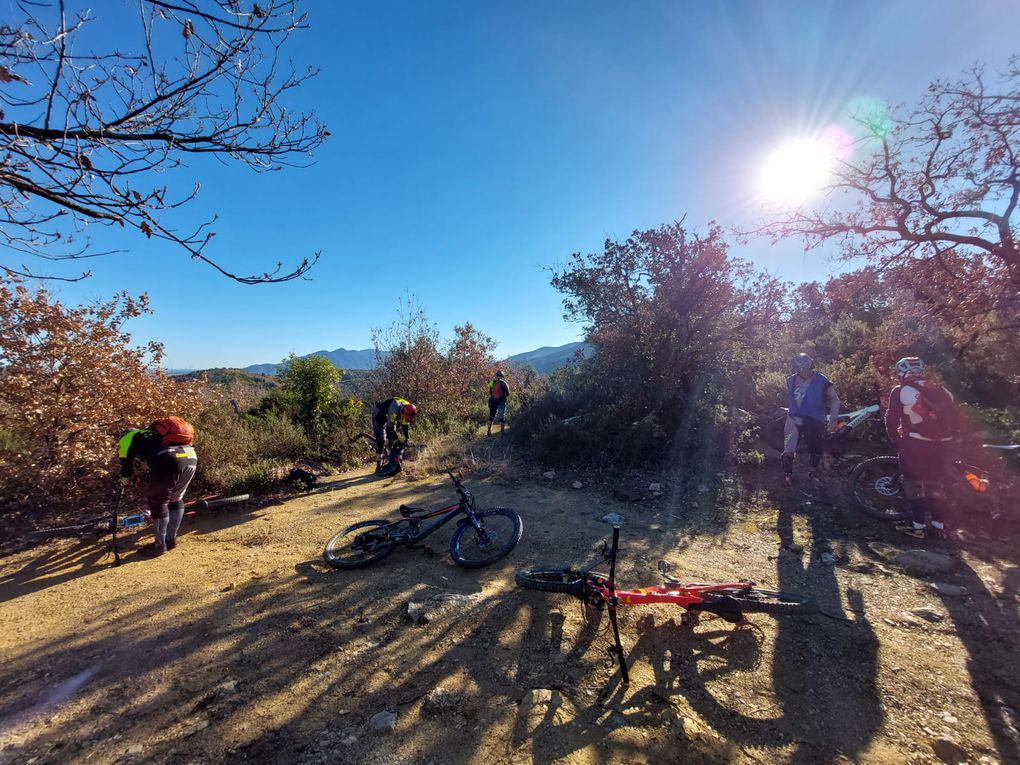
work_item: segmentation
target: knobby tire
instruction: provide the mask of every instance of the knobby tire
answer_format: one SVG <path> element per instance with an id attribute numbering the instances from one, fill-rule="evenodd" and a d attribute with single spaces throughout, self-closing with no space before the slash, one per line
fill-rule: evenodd
<path id="1" fill-rule="evenodd" d="M 337 569 L 354 569 L 368 566 L 388 556 L 397 546 L 397 542 L 381 540 L 370 542 L 368 548 L 364 547 L 363 539 L 360 547 L 356 547 L 359 543 L 355 537 L 371 529 L 378 529 L 389 525 L 389 521 L 379 520 L 371 520 L 352 525 L 334 536 L 326 544 L 323 555 L 325 562 Z"/>
<path id="2" fill-rule="evenodd" d="M 519 571 L 514 578 L 517 585 L 526 589 L 567 594 L 580 598 L 584 597 L 586 580 L 589 572 L 567 569 L 533 569 Z"/>
<path id="3" fill-rule="evenodd" d="M 483 543 L 479 534 L 469 520 L 461 521 L 451 541 L 451 555 L 457 564 L 466 568 L 476 568 L 488 565 L 506 556 L 520 541 L 523 531 L 523 523 L 519 514 L 508 508 L 496 508 L 474 513 L 490 538 Z M 510 524 L 504 523 L 495 524 L 490 521 L 498 517 L 508 520 Z M 488 524 L 485 519 L 491 519 Z"/>
<path id="4" fill-rule="evenodd" d="M 701 593 L 705 602 L 710 602 L 717 597 L 727 596 L 738 602 L 741 611 L 751 613 L 786 614 L 813 614 L 819 610 L 817 603 L 813 598 L 795 593 L 771 591 L 753 588 L 738 588 L 737 587 Z"/>
<path id="5" fill-rule="evenodd" d="M 857 506 L 866 514 L 877 519 L 887 521 L 900 521 L 910 519 L 912 514 L 906 502 L 901 484 L 898 494 L 887 497 L 880 494 L 875 487 L 875 483 L 882 477 L 894 478 L 900 474 L 899 459 L 894 456 L 879 456 L 864 461 L 855 467 L 849 478 L 849 488 L 851 497 Z M 867 474 L 873 471 L 886 474 L 873 478 Z M 900 505 L 899 511 L 893 508 Z"/>
<path id="6" fill-rule="evenodd" d="M 209 499 L 202 499 L 186 505 L 187 509 L 193 511 L 202 511 L 240 503 L 246 501 L 251 498 L 249 494 L 244 494 L 228 497 Z"/>

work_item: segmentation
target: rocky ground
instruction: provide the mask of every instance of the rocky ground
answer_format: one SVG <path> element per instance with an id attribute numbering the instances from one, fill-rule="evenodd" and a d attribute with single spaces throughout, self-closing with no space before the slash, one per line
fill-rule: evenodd
<path id="1" fill-rule="evenodd" d="M 668 476 L 631 478 L 628 491 L 592 490 L 590 477 L 514 467 L 498 445 L 478 460 L 463 454 L 479 504 L 513 506 L 525 518 L 524 538 L 511 556 L 484 570 L 464 570 L 452 564 L 447 551 L 452 525 L 431 537 L 436 554 L 402 550 L 365 571 L 337 572 L 319 563 L 324 540 L 348 523 L 388 514 L 402 502 L 439 506 L 455 498 L 445 477 L 378 479 L 363 469 L 333 479 L 324 490 L 260 509 L 231 509 L 190 522 L 178 549 L 152 562 L 131 555 L 116 569 L 93 540 L 54 542 L 0 559 L 0 763 L 116 762 L 435 763 L 875 762 L 1019 762 L 1020 569 L 1014 532 L 970 524 L 961 541 L 939 548 L 926 546 L 844 507 L 840 466 L 821 482 L 779 488 L 774 466 L 709 476 L 684 490 Z M 589 565 L 609 532 L 607 513 L 622 515 L 621 585 L 658 584 L 660 559 L 682 580 L 756 579 L 762 586 L 813 594 L 826 614 L 776 619 L 758 614 L 742 627 L 707 618 L 691 631 L 669 607 L 623 609 L 621 625 L 632 676 L 627 687 L 609 660 L 607 635 L 590 633 L 577 601 L 515 588 L 514 571 L 535 564 Z"/>

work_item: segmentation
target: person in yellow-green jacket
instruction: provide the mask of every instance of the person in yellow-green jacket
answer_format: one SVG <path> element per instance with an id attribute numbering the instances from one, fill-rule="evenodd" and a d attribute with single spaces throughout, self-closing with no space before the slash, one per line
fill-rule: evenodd
<path id="1" fill-rule="evenodd" d="M 376 471 L 380 471 L 385 450 L 398 440 L 397 428 L 401 427 L 405 442 L 409 437 L 409 425 L 415 420 L 417 409 L 413 403 L 401 398 L 391 398 L 376 404 L 373 411 L 372 420 L 377 456 Z"/>
<path id="2" fill-rule="evenodd" d="M 194 428 L 180 417 L 169 417 L 154 421 L 149 428 L 128 430 L 120 435 L 118 442 L 121 482 L 128 485 L 133 478 L 136 461 L 145 462 L 149 468 L 150 479 L 145 492 L 154 533 L 154 541 L 138 550 L 141 556 L 151 558 L 160 556 L 176 547 L 176 539 L 184 514 L 184 496 L 197 470 L 197 454 L 193 446 Z"/>

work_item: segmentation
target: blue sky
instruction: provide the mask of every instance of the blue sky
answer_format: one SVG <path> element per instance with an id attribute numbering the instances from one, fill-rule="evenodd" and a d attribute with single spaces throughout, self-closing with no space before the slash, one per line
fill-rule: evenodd
<path id="1" fill-rule="evenodd" d="M 498 340 L 501 356 L 580 339 L 580 326 L 562 321 L 561 297 L 549 286 L 550 271 L 575 252 L 599 249 L 603 240 L 686 216 L 690 225 L 748 226 L 757 218 L 756 176 L 766 153 L 787 138 L 837 122 L 853 98 L 913 103 L 934 77 L 952 77 L 979 60 L 999 69 L 1019 46 L 1020 3 L 1004 0 L 977 2 L 666 2 L 618 3 L 585 1 L 545 3 L 306 2 L 311 29 L 294 36 L 289 53 L 296 64 L 320 66 L 321 74 L 291 97 L 294 109 L 314 109 L 333 134 L 309 168 L 258 175 L 243 168 L 195 164 L 175 174 L 186 186 L 201 181 L 201 195 L 178 220 L 197 222 L 218 212 L 217 235 L 208 253 L 229 269 L 250 273 L 321 250 L 323 256 L 306 281 L 256 286 L 237 285 L 169 247 L 128 233 L 118 243 L 129 252 L 92 261 L 93 279 L 55 287 L 63 300 L 76 303 L 108 297 L 119 289 L 149 293 L 155 313 L 130 325 L 136 341 L 162 340 L 170 367 L 243 366 L 323 349 L 369 347 L 372 327 L 388 325 L 404 295 L 413 293 L 444 333 L 467 320 Z M 820 279 L 838 267 L 821 252 L 805 253 L 798 242 L 736 246 L 732 249 L 789 280 Z M 95 9 L 98 17 L 121 5 L 111 2 Z"/>

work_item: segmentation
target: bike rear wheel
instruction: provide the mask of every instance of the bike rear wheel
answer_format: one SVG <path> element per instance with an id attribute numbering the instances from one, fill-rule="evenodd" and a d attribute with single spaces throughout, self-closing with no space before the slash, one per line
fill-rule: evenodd
<path id="1" fill-rule="evenodd" d="M 380 530 L 390 525 L 388 521 L 380 520 L 370 520 L 353 525 L 332 537 L 326 544 L 323 555 L 325 561 L 334 568 L 343 569 L 353 569 L 367 566 L 380 560 L 393 552 L 397 545 L 387 533 L 374 535 L 371 532 Z"/>
<path id="2" fill-rule="evenodd" d="M 515 577 L 515 581 L 518 586 L 527 589 L 568 594 L 580 598 L 584 598 L 585 586 L 588 572 L 568 569 L 532 569 L 519 571 Z"/>
<path id="3" fill-rule="evenodd" d="M 451 541 L 451 555 L 456 563 L 467 568 L 477 568 L 493 563 L 508 554 L 520 541 L 523 531 L 523 522 L 518 513 L 505 507 L 474 513 L 481 527 L 481 531 L 475 529 L 469 520 L 461 521 Z"/>
<path id="4" fill-rule="evenodd" d="M 704 600 L 709 603 L 720 597 L 727 596 L 738 602 L 742 612 L 757 613 L 784 614 L 811 614 L 819 611 L 817 603 L 813 598 L 795 593 L 771 591 L 754 588 L 744 588 L 734 587 L 729 589 L 714 590 L 701 594 Z"/>
<path id="5" fill-rule="evenodd" d="M 909 519 L 911 515 L 909 504 L 904 492 L 898 457 L 893 456 L 879 456 L 860 463 L 852 472 L 849 481 L 850 495 L 855 502 L 868 516 L 887 521 L 897 521 Z"/>

